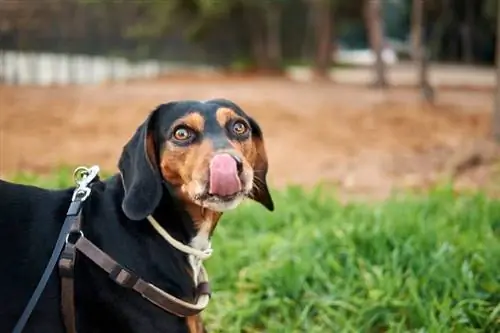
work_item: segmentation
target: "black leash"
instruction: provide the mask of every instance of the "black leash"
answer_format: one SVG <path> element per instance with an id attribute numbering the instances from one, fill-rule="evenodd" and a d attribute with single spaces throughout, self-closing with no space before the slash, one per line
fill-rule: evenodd
<path id="1" fill-rule="evenodd" d="M 53 251 L 40 280 L 21 316 L 12 331 L 12 333 L 21 333 L 40 298 L 52 273 L 61 253 L 63 247 L 68 240 L 70 229 L 80 213 L 83 202 L 87 199 L 90 194 L 90 184 L 98 179 L 99 167 L 95 166 L 88 168 L 80 167 L 76 169 L 74 174 L 75 180 L 78 186 L 75 190 L 62 227 Z M 77 179 L 82 176 L 81 180 Z"/>

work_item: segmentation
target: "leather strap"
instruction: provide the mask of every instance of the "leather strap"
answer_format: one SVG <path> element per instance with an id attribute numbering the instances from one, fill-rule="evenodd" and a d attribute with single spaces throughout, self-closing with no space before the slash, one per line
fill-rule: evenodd
<path id="1" fill-rule="evenodd" d="M 74 266 L 76 258 L 76 253 L 75 240 L 70 238 L 81 236 L 81 215 L 79 215 L 72 225 L 68 236 L 68 240 L 59 260 L 59 270 L 61 281 L 61 309 L 63 316 L 64 323 L 67 333 L 77 333 L 76 326 L 76 315 L 74 297 Z"/>
<path id="2" fill-rule="evenodd" d="M 80 252 L 109 274 L 109 276 L 114 282 L 123 287 L 131 289 L 139 293 L 146 299 L 160 308 L 177 316 L 182 317 L 192 316 L 198 314 L 205 309 L 210 298 L 210 290 L 207 273 L 202 265 L 200 276 L 200 282 L 197 287 L 197 299 L 195 304 L 189 303 L 181 299 L 175 297 L 167 293 L 150 283 L 145 281 L 119 264 L 85 237 L 80 237 L 77 241 L 75 245 L 79 252 Z"/>
<path id="3" fill-rule="evenodd" d="M 22 332 L 42 293 L 45 288 L 50 277 L 57 263 L 60 254 L 71 227 L 79 217 L 82 205 L 82 201 L 78 198 L 74 201 L 72 201 L 69 207 L 62 227 L 50 258 L 34 292 L 33 293 L 27 305 L 18 321 L 13 329 L 12 333 L 20 333 Z"/>

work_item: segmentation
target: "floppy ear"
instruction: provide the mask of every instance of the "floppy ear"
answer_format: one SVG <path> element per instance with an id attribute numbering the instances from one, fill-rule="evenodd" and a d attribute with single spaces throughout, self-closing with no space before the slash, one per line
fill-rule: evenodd
<path id="1" fill-rule="evenodd" d="M 267 156 L 264 145 L 262 132 L 258 124 L 252 118 L 248 118 L 252 129 L 252 139 L 257 151 L 257 155 L 254 168 L 254 183 L 251 195 L 252 199 L 258 202 L 272 212 L 274 209 L 274 203 L 270 194 L 268 187 L 266 178 L 268 169 L 268 163 Z"/>
<path id="2" fill-rule="evenodd" d="M 122 208 L 126 216 L 132 220 L 142 220 L 152 213 L 159 203 L 162 196 L 162 182 L 156 159 L 156 144 L 154 139 L 153 130 L 156 116 L 160 107 L 157 107 L 148 117 L 143 124 L 139 126 L 134 135 L 124 147 L 118 165 L 123 181 L 125 194 L 122 204 Z"/>

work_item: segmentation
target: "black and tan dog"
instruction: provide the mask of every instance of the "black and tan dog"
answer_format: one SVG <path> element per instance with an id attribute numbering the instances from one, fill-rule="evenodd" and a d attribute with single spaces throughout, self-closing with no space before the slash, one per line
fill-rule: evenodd
<path id="1" fill-rule="evenodd" d="M 121 264 L 168 293 L 188 302 L 193 302 L 193 273 L 186 254 L 179 251 L 163 239 L 145 219 L 151 214 L 171 236 L 183 243 L 201 251 L 206 248 L 222 212 L 235 208 L 246 197 L 256 200 L 270 210 L 275 208 L 266 184 L 267 162 L 262 133 L 257 123 L 229 100 L 218 99 L 203 102 L 193 101 L 179 101 L 160 105 L 137 130 L 125 147 L 118 164 L 120 173 L 103 181 L 93 183 L 91 195 L 83 205 L 83 230 L 85 237 Z M 30 297 L 45 267 L 55 243 L 74 189 L 50 190 L 0 181 L 0 332 L 10 332 Z M 78 333 L 127 332 L 151 333 L 158 332 L 201 332 L 203 328 L 198 316 L 178 317 L 159 308 L 133 291 L 115 284 L 106 273 L 84 256 L 77 256 L 75 267 L 75 283 L 76 325 Z M 60 281 L 57 270 L 53 271 L 47 286 L 24 331 L 38 333 L 61 333 L 65 331 L 61 314 Z"/>

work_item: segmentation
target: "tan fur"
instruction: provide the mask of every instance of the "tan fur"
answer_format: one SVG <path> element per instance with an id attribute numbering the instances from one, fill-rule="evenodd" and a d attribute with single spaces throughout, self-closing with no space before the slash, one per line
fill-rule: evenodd
<path id="1" fill-rule="evenodd" d="M 247 162 L 250 167 L 254 168 L 257 161 L 258 154 L 258 150 L 263 149 L 263 146 L 258 147 L 255 143 L 255 137 L 253 140 L 249 140 L 241 141 L 231 140 L 233 147 L 245 158 L 243 162 Z M 249 126 L 245 120 L 237 115 L 234 111 L 228 108 L 219 108 L 216 112 L 216 118 L 220 125 L 223 126 L 229 121 L 233 119 L 238 119 L 242 121 Z M 258 140 L 259 144 L 262 141 Z"/>
<path id="2" fill-rule="evenodd" d="M 203 331 L 203 327 L 201 319 L 199 315 L 195 315 L 197 316 L 191 316 L 186 318 L 189 333 L 202 333 Z"/>
<path id="3" fill-rule="evenodd" d="M 230 120 L 235 118 L 239 118 L 239 117 L 233 110 L 229 108 L 222 107 L 216 110 L 216 118 L 218 122 L 221 126 L 223 126 Z"/>
<path id="4" fill-rule="evenodd" d="M 191 128 L 197 131 L 202 132 L 204 128 L 204 123 L 205 123 L 204 119 L 202 115 L 196 112 L 187 115 L 177 120 L 173 125 L 174 128 L 180 125 L 186 125 Z"/>

